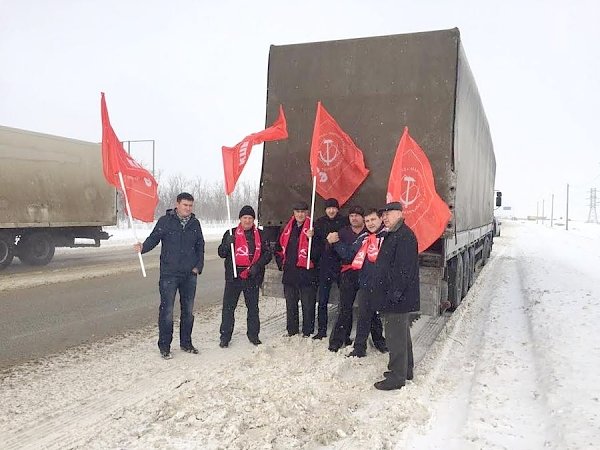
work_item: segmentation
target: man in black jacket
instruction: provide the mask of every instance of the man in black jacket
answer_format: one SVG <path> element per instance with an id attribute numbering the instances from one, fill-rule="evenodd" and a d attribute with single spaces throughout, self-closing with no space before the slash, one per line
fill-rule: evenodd
<path id="1" fill-rule="evenodd" d="M 247 337 L 252 344 L 257 345 L 262 343 L 259 338 L 260 327 L 259 310 L 259 288 L 263 281 L 266 264 L 270 261 L 272 256 L 269 247 L 268 241 L 264 240 L 262 233 L 255 225 L 255 210 L 247 204 L 239 212 L 240 223 L 236 228 L 226 231 L 218 248 L 218 255 L 224 259 L 225 271 L 225 286 L 223 298 L 222 319 L 220 330 L 220 347 L 225 348 L 229 346 L 235 323 L 235 312 L 241 292 L 245 293 L 244 298 L 247 308 Z M 232 254 L 232 243 L 234 248 L 237 276 L 234 278 Z"/>
<path id="2" fill-rule="evenodd" d="M 388 230 L 386 237 L 381 246 L 378 258 L 375 265 L 377 277 L 384 288 L 385 295 L 377 297 L 380 301 L 377 309 L 383 313 L 386 339 L 389 351 L 388 371 L 384 373 L 384 380 L 374 383 L 376 389 L 387 390 L 399 389 L 405 385 L 406 380 L 412 380 L 414 365 L 410 332 L 410 313 L 420 310 L 419 271 L 418 248 L 417 240 L 414 233 L 404 222 L 402 212 L 402 204 L 398 202 L 391 202 L 381 209 L 384 224 Z"/>
<path id="3" fill-rule="evenodd" d="M 150 252 L 161 241 L 160 272 L 159 289 L 161 300 L 159 312 L 159 336 L 158 345 L 163 359 L 171 359 L 172 355 L 170 350 L 173 334 L 173 311 L 176 294 L 179 290 L 181 310 L 180 325 L 180 348 L 189 353 L 197 354 L 198 350 L 192 345 L 191 335 L 194 321 L 193 310 L 198 275 L 202 273 L 204 262 L 204 253 L 205 243 L 200 223 L 192 213 L 194 201 L 193 195 L 186 192 L 178 194 L 176 208 L 167 210 L 165 215 L 160 218 L 153 230 L 143 244 L 139 242 L 133 245 L 135 250 L 142 253 Z"/>
<path id="4" fill-rule="evenodd" d="M 317 277 L 315 266 L 318 261 L 319 245 L 311 245 L 310 256 L 308 251 L 309 239 L 313 237 L 315 231 L 309 227 L 308 206 L 306 202 L 300 201 L 292 205 L 293 215 L 281 231 L 276 247 L 275 257 L 279 270 L 283 271 L 282 281 L 284 288 L 284 295 L 286 300 L 287 332 L 290 337 L 299 333 L 299 312 L 298 301 L 302 307 L 302 331 L 304 338 L 314 333 Z"/>
<path id="5" fill-rule="evenodd" d="M 341 265 L 339 256 L 332 246 L 326 239 L 330 232 L 337 232 L 344 226 L 348 225 L 348 218 L 339 213 L 339 202 L 334 198 L 330 198 L 325 201 L 325 215 L 320 217 L 316 220 L 314 225 L 315 235 L 315 245 L 321 245 L 321 253 L 318 270 L 319 275 L 318 284 L 318 332 L 312 339 L 322 339 L 327 336 L 328 315 L 327 311 L 331 288 L 334 282 L 339 284 L 339 280 Z"/>

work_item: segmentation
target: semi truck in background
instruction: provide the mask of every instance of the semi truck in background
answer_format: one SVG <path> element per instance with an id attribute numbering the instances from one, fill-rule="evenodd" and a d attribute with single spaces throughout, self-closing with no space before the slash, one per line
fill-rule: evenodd
<path id="1" fill-rule="evenodd" d="M 282 104 L 288 123 L 289 139 L 265 144 L 259 198 L 258 219 L 272 240 L 276 240 L 280 228 L 291 216 L 290 205 L 297 200 L 311 201 L 311 179 L 309 156 L 317 103 L 321 102 L 362 151 L 370 174 L 346 204 L 380 208 L 385 202 L 390 169 L 404 126 L 409 126 L 411 135 L 425 151 L 432 168 L 437 192 L 451 209 L 452 218 L 443 235 L 420 256 L 421 314 L 437 317 L 444 311 L 458 306 L 474 281 L 476 264 L 485 264 L 490 255 L 494 236 L 494 185 L 496 164 L 489 127 L 478 91 L 461 43 L 459 29 L 291 45 L 271 46 L 269 57 L 266 124 L 273 123 Z M 324 210 L 324 199 L 317 198 L 315 216 Z M 280 276 L 272 274 L 280 282 Z"/>
<path id="2" fill-rule="evenodd" d="M 0 270 L 6 268 L 16 255 L 24 264 L 42 266 L 52 261 L 56 247 L 98 247 L 101 241 L 109 238 L 108 233 L 102 230 L 103 226 L 115 225 L 117 220 L 116 189 L 108 184 L 103 176 L 100 144 L 0 126 Z M 77 243 L 78 237 L 94 241 L 89 243 Z"/>

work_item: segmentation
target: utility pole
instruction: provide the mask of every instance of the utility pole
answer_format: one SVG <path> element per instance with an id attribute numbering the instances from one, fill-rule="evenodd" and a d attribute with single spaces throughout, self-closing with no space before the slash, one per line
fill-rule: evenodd
<path id="1" fill-rule="evenodd" d="M 569 184 L 567 184 L 566 197 L 566 230 L 570 229 L 569 228 Z"/>
<path id="2" fill-rule="evenodd" d="M 596 188 L 591 188 L 590 191 L 590 209 L 588 215 L 587 223 L 598 223 L 598 219 L 597 215 L 596 206 L 598 202 L 597 199 L 597 192 Z"/>
<path id="3" fill-rule="evenodd" d="M 536 224 L 540 223 L 539 222 L 539 200 L 536 204 Z"/>
<path id="4" fill-rule="evenodd" d="M 542 203 L 542 224 L 544 224 L 545 216 L 545 201 L 543 198 Z"/>
<path id="5" fill-rule="evenodd" d="M 551 220 L 550 225 L 552 229 L 553 226 L 553 212 L 554 198 L 554 194 L 552 194 L 551 207 Z"/>

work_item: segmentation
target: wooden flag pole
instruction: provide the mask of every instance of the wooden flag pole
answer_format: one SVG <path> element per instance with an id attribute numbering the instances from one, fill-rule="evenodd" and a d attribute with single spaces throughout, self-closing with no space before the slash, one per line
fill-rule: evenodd
<path id="1" fill-rule="evenodd" d="M 313 227 L 313 220 L 315 204 L 316 182 L 316 176 L 313 176 L 312 195 L 311 205 L 310 224 L 310 228 L 312 231 Z M 307 270 L 310 269 L 310 260 L 312 244 L 312 238 L 313 237 L 309 238 L 308 248 L 307 263 Z"/>
<path id="2" fill-rule="evenodd" d="M 232 228 L 231 225 L 231 217 L 230 208 L 229 195 L 226 195 L 226 200 L 228 219 L 229 232 L 231 237 L 233 238 Z M 232 261 L 233 272 L 234 278 L 237 278 L 237 270 L 235 262 L 235 250 L 233 242 L 232 241 L 230 245 L 231 249 Z"/>
<path id="3" fill-rule="evenodd" d="M 124 183 L 124 180 L 121 172 L 119 171 L 118 173 L 121 186 L 124 197 L 129 220 L 131 228 L 133 231 L 135 242 L 139 242 L 136 231 L 134 225 L 130 207 Z M 138 255 L 143 277 L 146 277 L 146 273 L 144 264 L 141 252 L 138 252 Z"/>

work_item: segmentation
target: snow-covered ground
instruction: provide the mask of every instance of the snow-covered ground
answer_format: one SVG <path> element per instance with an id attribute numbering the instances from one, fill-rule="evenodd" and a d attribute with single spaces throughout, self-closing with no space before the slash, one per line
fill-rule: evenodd
<path id="1" fill-rule="evenodd" d="M 133 230 L 127 226 L 129 224 L 125 224 L 118 226 L 114 226 L 102 227 L 111 237 L 107 240 L 101 242 L 101 247 L 118 246 L 125 246 L 135 244 L 134 234 Z M 219 223 L 207 222 L 208 223 L 201 222 L 204 237 L 206 241 L 215 241 L 221 238 L 228 227 L 226 222 Z M 138 239 L 142 242 L 152 231 L 156 223 L 146 223 L 135 221 L 135 232 Z"/>
<path id="2" fill-rule="evenodd" d="M 285 337 L 284 301 L 267 297 L 261 300 L 262 345 L 254 348 L 245 337 L 245 309 L 240 301 L 234 338 L 229 349 L 218 348 L 219 308 L 206 311 L 196 319 L 193 337 L 201 355 L 191 355 L 175 350 L 175 358 L 167 362 L 159 358 L 154 327 L 121 338 L 70 351 L 60 356 L 19 367 L 0 379 L 0 440 L 3 448 L 348 448 L 475 449 L 598 448 L 600 439 L 600 384 L 597 380 L 600 357 L 600 226 L 571 225 L 572 230 L 504 221 L 501 237 L 495 240 L 492 258 L 481 272 L 471 291 L 423 360 L 417 365 L 414 381 L 399 391 L 379 392 L 372 385 L 386 368 L 387 356 L 371 350 L 366 358 L 356 359 L 327 351 L 327 342 Z"/>

